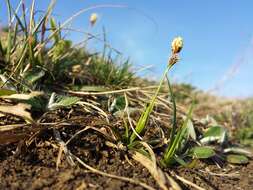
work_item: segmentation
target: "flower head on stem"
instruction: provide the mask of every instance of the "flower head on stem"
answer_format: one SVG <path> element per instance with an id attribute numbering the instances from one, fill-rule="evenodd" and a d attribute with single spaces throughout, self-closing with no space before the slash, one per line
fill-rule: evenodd
<path id="1" fill-rule="evenodd" d="M 171 44 L 172 49 L 172 53 L 175 54 L 179 53 L 183 47 L 183 38 L 181 37 L 178 37 L 174 38 Z"/>
<path id="2" fill-rule="evenodd" d="M 179 61 L 179 58 L 178 54 L 181 50 L 183 47 L 183 41 L 182 37 L 177 37 L 175 38 L 174 38 L 171 44 L 171 49 L 172 53 L 170 57 L 168 62 L 168 66 L 171 67 L 176 63 Z"/>
<path id="3" fill-rule="evenodd" d="M 179 61 L 178 53 L 179 53 L 183 46 L 183 41 L 181 37 L 176 37 L 172 42 L 172 54 L 169 60 L 168 66 L 166 68 L 161 79 L 158 87 L 149 103 L 144 110 L 142 114 L 137 123 L 135 130 L 136 133 L 139 134 L 144 130 L 147 123 L 150 115 L 153 110 L 154 106 L 155 106 L 156 100 L 161 89 L 164 81 L 166 77 L 168 80 L 167 74 L 173 65 Z M 173 94 L 171 86 L 168 79 L 169 88 L 172 99 L 173 105 L 173 121 L 172 138 L 174 138 L 174 136 L 176 125 L 176 105 Z M 132 143 L 133 143 L 137 136 L 135 133 L 132 133 L 131 137 L 130 135 L 130 147 Z"/>
<path id="4" fill-rule="evenodd" d="M 94 26 L 97 21 L 98 17 L 99 16 L 95 13 L 93 13 L 90 15 L 90 19 L 89 19 L 91 26 Z"/>

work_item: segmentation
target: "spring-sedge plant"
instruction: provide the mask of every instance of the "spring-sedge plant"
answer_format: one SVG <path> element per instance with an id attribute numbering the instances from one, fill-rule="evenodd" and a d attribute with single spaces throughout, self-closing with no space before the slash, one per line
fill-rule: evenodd
<path id="1" fill-rule="evenodd" d="M 179 60 L 179 53 L 183 47 L 183 39 L 180 37 L 175 37 L 171 44 L 171 55 L 169 59 L 168 64 L 164 72 L 157 89 L 151 100 L 144 110 L 139 119 L 135 128 L 135 132 L 132 133 L 130 137 L 130 146 L 132 145 L 135 140 L 137 136 L 136 133 L 141 134 L 143 130 L 144 130 L 147 123 L 150 115 L 154 107 L 155 103 L 155 102 L 160 91 L 163 83 L 166 77 L 168 79 L 167 75 L 169 71 Z M 173 126 L 171 134 L 171 139 L 173 139 L 175 135 L 176 125 L 176 106 L 173 94 L 171 85 L 170 85 L 169 81 L 168 81 L 170 93 L 171 95 L 171 100 L 173 103 Z"/>

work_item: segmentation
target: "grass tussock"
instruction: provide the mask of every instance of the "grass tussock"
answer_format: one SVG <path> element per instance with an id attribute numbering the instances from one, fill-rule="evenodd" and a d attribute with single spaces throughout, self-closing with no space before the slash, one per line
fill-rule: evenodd
<path id="1" fill-rule="evenodd" d="M 56 85 L 66 86 L 70 83 L 73 87 L 75 84 L 82 85 L 92 84 L 93 85 L 104 85 L 110 87 L 119 88 L 129 86 L 133 78 L 133 74 L 130 68 L 129 60 L 120 63 L 109 55 L 94 55 L 85 50 L 86 42 L 80 47 L 75 45 L 69 40 L 65 39 L 63 32 L 66 25 L 70 23 L 73 19 L 69 19 L 62 24 L 58 23 L 52 16 L 52 12 L 56 1 L 52 1 L 47 9 L 42 15 L 38 15 L 34 9 L 35 5 L 35 1 L 33 1 L 28 15 L 24 2 L 20 1 L 21 15 L 18 15 L 16 10 L 12 6 L 9 0 L 7 1 L 9 20 L 9 26 L 1 32 L 0 50 L 1 60 L 0 70 L 2 78 L 1 88 L 8 85 L 18 92 L 27 92 L 35 90 L 47 90 L 51 87 Z M 92 26 L 95 24 L 94 17 L 91 22 Z M 73 78 L 78 79 L 73 81 Z"/>

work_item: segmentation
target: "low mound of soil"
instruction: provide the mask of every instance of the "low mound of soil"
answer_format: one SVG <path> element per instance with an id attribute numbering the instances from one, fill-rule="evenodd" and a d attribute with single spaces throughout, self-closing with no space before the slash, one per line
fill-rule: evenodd
<path id="1" fill-rule="evenodd" d="M 10 144 L 0 145 L 0 189 L 79 189 L 77 190 L 86 189 L 132 189 L 145 189 L 142 186 L 119 179 L 114 179 L 107 176 L 97 174 L 75 162 L 75 166 L 71 166 L 65 154 L 62 154 L 58 169 L 56 169 L 59 150 L 59 144 L 55 137 L 55 130 L 57 130 L 64 142 L 68 141 L 75 133 L 89 126 L 104 130 L 106 127 L 100 115 L 78 111 L 71 113 L 67 110 L 58 111 L 46 114 L 42 120 L 44 129 L 37 130 L 25 129 L 31 131 L 29 135 L 25 140 Z M 146 168 L 132 159 L 127 149 L 118 150 L 107 145 L 105 136 L 96 130 L 89 129 L 77 135 L 67 146 L 68 150 L 74 155 L 90 166 L 108 174 L 131 178 L 147 184 L 155 189 L 159 189 L 159 187 Z M 210 162 L 210 163 L 199 161 L 194 168 L 177 167 L 164 170 L 172 175 L 177 175 L 205 189 L 214 189 L 225 190 L 229 189 L 250 190 L 253 188 L 253 162 L 243 166 L 229 165 L 225 165 L 221 168 Z M 193 187 L 173 177 L 183 189 L 194 189 Z M 111 125 L 119 126 L 118 121 L 114 120 Z M 70 124 L 65 125 L 66 122 Z"/>

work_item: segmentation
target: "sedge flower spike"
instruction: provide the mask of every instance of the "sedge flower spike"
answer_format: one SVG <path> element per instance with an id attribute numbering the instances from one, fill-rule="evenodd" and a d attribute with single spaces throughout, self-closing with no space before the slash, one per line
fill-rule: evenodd
<path id="1" fill-rule="evenodd" d="M 92 13 L 90 16 L 90 19 L 89 19 L 91 26 L 95 25 L 96 21 L 97 23 L 98 15 L 96 13 Z"/>
<path id="2" fill-rule="evenodd" d="M 181 37 L 177 37 L 175 38 L 174 38 L 171 44 L 171 48 L 172 54 L 169 59 L 168 62 L 168 64 L 170 67 L 177 63 L 179 61 L 179 57 L 178 54 L 181 50 L 183 47 L 183 38 Z"/>
<path id="3" fill-rule="evenodd" d="M 171 44 L 172 52 L 174 54 L 176 54 L 180 52 L 183 47 L 183 41 L 182 37 L 178 37 L 174 38 Z"/>

